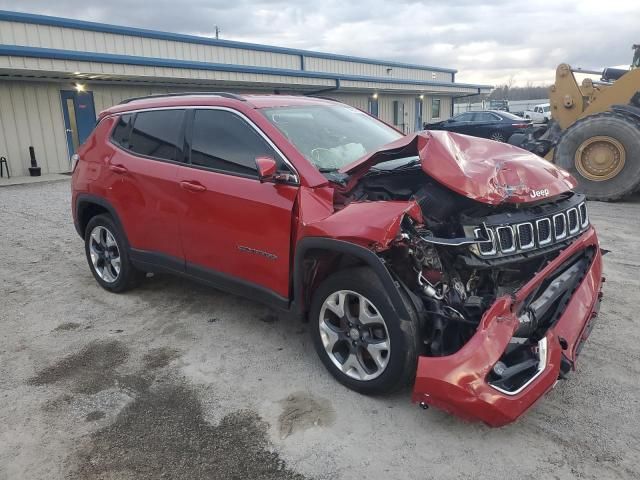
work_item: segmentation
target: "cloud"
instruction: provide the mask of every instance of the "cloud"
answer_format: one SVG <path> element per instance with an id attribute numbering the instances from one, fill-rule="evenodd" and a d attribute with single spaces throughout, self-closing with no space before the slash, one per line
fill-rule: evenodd
<path id="1" fill-rule="evenodd" d="M 443 1 L 373 0 L 362 2 L 307 0 L 290 1 L 274 0 L 215 0 L 149 1 L 113 0 L 108 2 L 92 0 L 29 0 L 29 12 L 184 33 L 212 36 L 216 25 L 221 28 L 221 38 L 446 67 L 458 68 L 458 80 L 463 82 L 501 84 L 512 81 L 516 84 L 547 84 L 553 81 L 555 67 L 562 62 L 591 69 L 631 62 L 631 44 L 640 42 L 637 33 L 637 20 L 640 16 L 640 2 L 628 0 L 604 3 L 600 0 L 530 0 L 524 3 L 505 0 L 485 0 L 482 4 L 472 0 Z M 0 8 L 25 11 L 25 2 L 0 0 Z"/>

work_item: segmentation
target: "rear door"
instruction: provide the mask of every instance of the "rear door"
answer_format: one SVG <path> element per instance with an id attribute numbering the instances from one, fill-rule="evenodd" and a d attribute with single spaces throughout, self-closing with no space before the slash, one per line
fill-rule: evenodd
<path id="1" fill-rule="evenodd" d="M 138 254 L 155 262 L 170 263 L 175 269 L 183 270 L 184 260 L 179 236 L 178 223 L 179 204 L 178 200 L 179 188 L 177 183 L 178 167 L 185 159 L 184 140 L 185 110 L 177 109 L 154 110 L 122 115 L 113 130 L 111 141 L 118 146 L 109 160 L 108 170 L 111 180 L 107 193 L 109 199 L 115 208 L 125 229 L 130 245 Z"/>
<path id="2" fill-rule="evenodd" d="M 274 298 L 284 300 L 289 296 L 290 249 L 293 208 L 298 189 L 297 185 L 261 183 L 257 175 L 255 157 L 270 156 L 277 160 L 279 170 L 293 173 L 278 150 L 252 122 L 238 112 L 221 108 L 192 110 L 189 126 L 190 163 L 179 168 L 182 243 L 189 273 L 224 288 L 265 300 Z"/>
<path id="3" fill-rule="evenodd" d="M 470 134 L 481 137 L 488 138 L 492 132 L 496 129 L 498 122 L 499 124 L 500 118 L 496 115 L 489 112 L 476 112 L 473 117 L 472 128 L 470 131 Z"/>

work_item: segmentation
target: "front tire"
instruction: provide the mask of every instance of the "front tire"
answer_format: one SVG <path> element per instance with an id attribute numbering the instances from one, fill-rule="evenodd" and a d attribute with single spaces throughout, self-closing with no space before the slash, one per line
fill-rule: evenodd
<path id="1" fill-rule="evenodd" d="M 364 394 L 379 394 L 392 392 L 410 384 L 415 374 L 419 345 L 418 324 L 414 309 L 406 302 L 411 319 L 399 319 L 380 281 L 370 268 L 359 267 L 340 271 L 330 276 L 320 284 L 314 293 L 309 316 L 310 330 L 314 346 L 323 364 L 339 382 L 351 389 Z"/>
<path id="2" fill-rule="evenodd" d="M 130 262 L 126 239 L 111 217 L 105 213 L 94 217 L 89 221 L 85 230 L 85 250 L 88 263 L 93 276 L 102 288 L 114 293 L 121 293 L 138 285 L 144 274 L 136 269 Z"/>

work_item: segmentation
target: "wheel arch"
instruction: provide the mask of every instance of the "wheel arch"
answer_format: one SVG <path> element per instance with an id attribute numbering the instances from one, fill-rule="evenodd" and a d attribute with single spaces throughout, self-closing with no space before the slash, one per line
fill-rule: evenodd
<path id="1" fill-rule="evenodd" d="M 308 237 L 298 241 L 294 258 L 293 279 L 293 301 L 292 310 L 304 320 L 311 304 L 311 295 L 316 285 L 330 274 L 350 266 L 363 265 L 370 267 L 379 279 L 386 291 L 393 307 L 401 320 L 410 319 L 410 314 L 400 292 L 399 286 L 379 256 L 367 248 L 345 241 L 319 237 Z M 322 256 L 328 257 L 328 261 L 339 268 L 330 269 L 317 278 L 307 279 L 309 272 L 309 259 L 317 259 Z"/>
<path id="2" fill-rule="evenodd" d="M 106 213 L 110 215 L 126 239 L 126 235 L 119 217 L 114 207 L 106 200 L 100 197 L 88 194 L 79 194 L 76 199 L 76 217 L 74 220 L 74 225 L 79 236 L 84 239 L 86 227 L 91 219 L 97 215 Z"/>

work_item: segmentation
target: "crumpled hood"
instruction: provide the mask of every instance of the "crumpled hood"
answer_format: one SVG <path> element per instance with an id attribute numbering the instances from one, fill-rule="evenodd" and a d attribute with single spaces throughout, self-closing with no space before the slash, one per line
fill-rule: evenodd
<path id="1" fill-rule="evenodd" d="M 443 185 L 455 192 L 477 201 L 490 204 L 535 202 L 547 197 L 551 197 L 567 192 L 578 184 L 570 174 L 538 156 L 514 146 L 485 139 L 443 131 L 423 131 L 400 139 L 387 145 L 344 167 L 340 172 L 351 176 L 352 180 L 356 180 L 366 173 L 373 165 L 392 159 L 418 155 L 424 172 Z"/>

